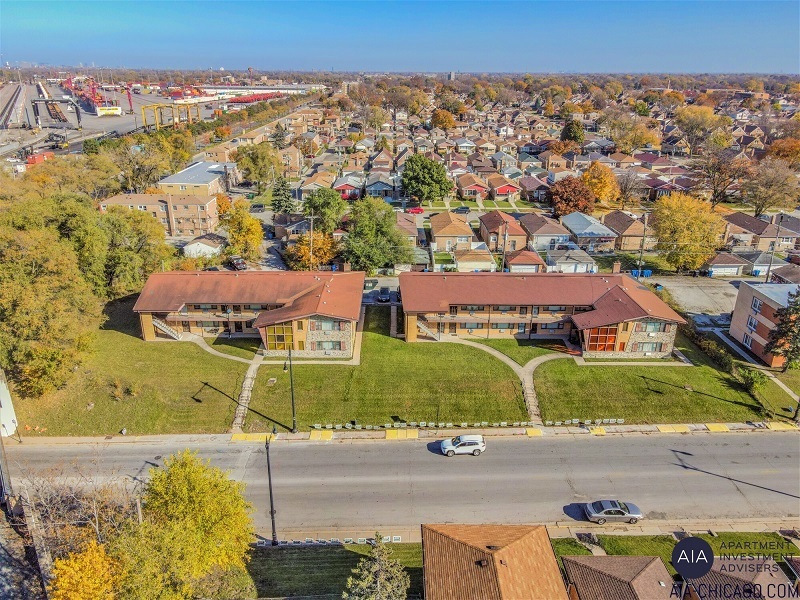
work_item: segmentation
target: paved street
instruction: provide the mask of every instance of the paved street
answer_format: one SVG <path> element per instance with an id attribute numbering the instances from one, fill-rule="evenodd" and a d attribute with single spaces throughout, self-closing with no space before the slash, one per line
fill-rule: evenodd
<path id="1" fill-rule="evenodd" d="M 571 521 L 577 503 L 601 497 L 615 497 L 636 502 L 651 520 L 799 517 L 800 513 L 800 437 L 792 433 L 768 434 L 706 434 L 621 437 L 573 437 L 528 439 L 492 438 L 484 456 L 446 458 L 437 453 L 436 443 L 423 441 L 311 443 L 278 441 L 271 448 L 278 529 L 297 531 L 322 527 L 364 529 L 376 526 L 414 527 L 423 522 L 540 522 Z M 81 464 L 92 472 L 107 476 L 117 473 L 128 478 L 143 477 L 150 466 L 163 464 L 162 457 L 186 447 L 186 442 L 62 445 L 32 444 L 6 445 L 13 473 L 21 468 L 44 469 L 54 464 Z M 269 530 L 265 448 L 257 444 L 221 442 L 190 444 L 203 457 L 247 483 L 247 493 L 256 508 L 256 526 L 263 533 Z"/>

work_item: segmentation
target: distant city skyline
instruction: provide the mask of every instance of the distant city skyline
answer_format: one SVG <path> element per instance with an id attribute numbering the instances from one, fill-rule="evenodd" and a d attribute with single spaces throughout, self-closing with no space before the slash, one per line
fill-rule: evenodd
<path id="1" fill-rule="evenodd" d="M 27 63 L 163 69 L 244 69 L 301 71 L 579 73 L 800 73 L 800 3 L 794 0 L 740 1 L 478 2 L 461 1 L 349 2 L 163 2 L 158 0 L 134 2 L 30 2 L 3 0 L 0 6 L 0 51 L 3 64 Z"/>

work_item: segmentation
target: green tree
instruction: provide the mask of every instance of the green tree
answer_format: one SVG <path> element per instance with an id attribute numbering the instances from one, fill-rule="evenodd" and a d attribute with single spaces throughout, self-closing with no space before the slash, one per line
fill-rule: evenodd
<path id="1" fill-rule="evenodd" d="M 249 213 L 249 203 L 239 200 L 225 216 L 224 223 L 229 235 L 229 249 L 232 254 L 237 254 L 247 259 L 254 260 L 261 256 L 261 245 L 263 241 L 263 230 L 261 222 Z"/>
<path id="2" fill-rule="evenodd" d="M 797 364 L 800 359 L 800 291 L 789 294 L 787 306 L 778 309 L 775 314 L 776 320 L 776 326 L 770 331 L 768 341 L 764 351 L 785 358 L 783 373 L 787 371 L 793 364 Z M 795 414 L 796 420 L 800 411 Z"/>
<path id="3" fill-rule="evenodd" d="M 368 555 L 360 560 L 356 568 L 352 570 L 353 576 L 348 578 L 347 587 L 341 596 L 345 600 L 405 600 L 410 583 L 410 577 L 401 564 L 396 560 L 392 558 L 392 549 L 382 541 L 381 533 L 375 533 L 375 542 Z"/>
<path id="4" fill-rule="evenodd" d="M 634 111 L 635 111 L 637 115 L 646 117 L 650 115 L 650 110 L 646 102 L 640 100 L 635 103 L 634 107 Z"/>
<path id="5" fill-rule="evenodd" d="M 579 144 L 583 143 L 585 136 L 583 127 L 581 123 L 575 120 L 570 120 L 564 127 L 561 132 L 560 139 L 563 141 L 573 141 Z"/>
<path id="6" fill-rule="evenodd" d="M 277 179 L 272 191 L 272 208 L 275 213 L 290 214 L 295 211 L 295 202 L 292 196 L 291 188 L 287 179 L 280 175 Z"/>
<path id="7" fill-rule="evenodd" d="M 122 186 L 127 192 L 142 193 L 148 188 L 156 184 L 170 169 L 170 155 L 164 146 L 154 140 L 137 140 L 130 137 L 126 137 L 110 150 L 105 151 L 114 164 L 120 169 L 123 181 Z"/>
<path id="8" fill-rule="evenodd" d="M 652 224 L 658 240 L 656 250 L 663 255 L 668 263 L 677 269 L 697 269 L 715 254 L 715 249 L 719 244 L 724 228 L 724 222 L 720 216 L 714 212 L 710 204 L 700 199 L 681 193 L 675 193 L 658 198 L 652 214 Z"/>
<path id="9" fill-rule="evenodd" d="M 746 181 L 742 187 L 743 196 L 746 201 L 754 207 L 754 216 L 759 217 L 771 208 L 789 208 L 796 202 L 798 195 L 798 183 L 794 172 L 784 161 L 772 158 L 766 158 L 756 166 L 750 179 Z"/>
<path id="10" fill-rule="evenodd" d="M 101 320 L 101 304 L 81 274 L 75 252 L 68 242 L 60 240 L 57 233 L 51 229 L 16 230 L 6 226 L 0 226 L 0 306 L 0 366 L 10 374 L 23 394 L 35 397 L 54 389 L 66 382 L 74 365 L 78 363 L 82 352 L 86 350 Z"/>
<path id="11" fill-rule="evenodd" d="M 83 141 L 82 148 L 84 155 L 92 155 L 100 153 L 100 145 L 97 139 L 93 138 L 90 138 Z"/>
<path id="12" fill-rule="evenodd" d="M 695 154 L 700 146 L 716 128 L 724 125 L 724 119 L 714 113 L 713 108 L 705 106 L 700 106 L 690 105 L 676 110 L 675 117 L 675 123 L 686 136 L 690 147 L 690 154 Z"/>
<path id="13" fill-rule="evenodd" d="M 395 214 L 389 205 L 381 199 L 368 197 L 355 201 L 350 215 L 348 235 L 344 240 L 343 258 L 355 269 L 373 273 L 377 269 L 388 265 L 411 262 L 411 248 L 406 237 L 397 227 Z"/>
<path id="14" fill-rule="evenodd" d="M 594 209 L 595 195 L 582 179 L 577 177 L 566 177 L 553 184 L 548 192 L 549 199 L 553 207 L 555 216 L 558 217 L 575 212 L 581 212 L 587 214 L 591 214 Z"/>
<path id="15" fill-rule="evenodd" d="M 416 154 L 409 157 L 404 166 L 402 177 L 402 186 L 406 195 L 416 198 L 420 202 L 424 201 L 433 202 L 441 201 L 453 189 L 453 184 L 447 176 L 446 168 L 442 163 L 438 163 L 420 154 Z"/>
<path id="16" fill-rule="evenodd" d="M 264 183 L 274 181 L 277 175 L 281 173 L 282 165 L 278 155 L 268 142 L 259 144 L 245 146 L 237 150 L 236 163 L 246 179 L 257 184 L 258 194 L 263 193 Z"/>
<path id="17" fill-rule="evenodd" d="M 342 198 L 338 191 L 328 188 L 321 188 L 311 192 L 304 200 L 303 210 L 306 215 L 315 217 L 315 229 L 328 234 L 332 233 L 339 225 L 348 207 L 347 201 Z"/>
<path id="18" fill-rule="evenodd" d="M 285 149 L 288 145 L 287 137 L 287 133 L 284 127 L 279 123 L 275 127 L 274 131 L 269 137 L 269 141 L 276 149 L 281 150 Z"/>

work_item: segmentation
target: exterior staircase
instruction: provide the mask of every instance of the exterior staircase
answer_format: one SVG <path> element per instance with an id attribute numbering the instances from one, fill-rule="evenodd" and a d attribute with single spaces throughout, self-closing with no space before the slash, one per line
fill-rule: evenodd
<path id="1" fill-rule="evenodd" d="M 161 331 L 176 340 L 181 340 L 181 334 L 161 320 L 154 317 L 153 316 L 152 321 L 154 326 Z"/>
<path id="2" fill-rule="evenodd" d="M 438 333 L 435 332 L 419 319 L 417 319 L 417 325 L 418 329 L 435 340 L 439 341 L 440 339 Z"/>

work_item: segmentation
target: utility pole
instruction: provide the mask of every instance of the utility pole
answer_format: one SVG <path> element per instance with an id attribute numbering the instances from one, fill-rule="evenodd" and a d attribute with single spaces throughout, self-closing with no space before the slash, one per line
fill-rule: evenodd
<path id="1" fill-rule="evenodd" d="M 640 250 L 636 280 L 639 281 L 641 276 L 642 269 L 643 263 L 643 255 L 647 233 L 647 222 L 648 214 L 645 212 L 643 216 L 644 228 L 642 239 L 640 247 Z"/>
<path id="2" fill-rule="evenodd" d="M 266 440 L 266 450 L 268 474 L 268 482 L 270 505 L 270 511 L 272 535 L 272 546 L 279 546 L 277 536 L 275 517 L 276 512 L 274 506 L 273 492 L 271 472 L 270 447 L 271 439 L 274 439 L 277 434 L 277 430 L 274 425 L 271 437 L 268 433 Z"/>
<path id="3" fill-rule="evenodd" d="M 298 433 L 297 423 L 293 380 L 292 359 L 292 347 L 290 344 L 288 352 L 288 368 L 290 380 L 291 407 L 292 409 L 292 433 Z M 287 372 L 286 363 L 284 363 L 284 372 Z"/>
<path id="4" fill-rule="evenodd" d="M 772 246 L 770 254 L 770 260 L 768 268 L 766 274 L 765 279 L 765 283 L 769 283 L 771 271 L 773 265 L 774 257 L 775 252 L 780 239 L 780 232 L 784 214 L 779 212 L 777 219 L 777 224 L 776 239 Z"/>
<path id="5" fill-rule="evenodd" d="M 506 252 L 508 236 L 508 222 L 504 221 L 503 249 L 502 253 L 501 272 L 503 271 L 505 263 Z"/>
<path id="6" fill-rule="evenodd" d="M 309 240 L 310 244 L 310 255 L 309 270 L 314 270 L 313 263 L 313 232 L 314 234 L 313 226 L 315 217 L 312 210 L 312 214 L 307 218 L 311 221 L 310 230 L 310 236 Z"/>

